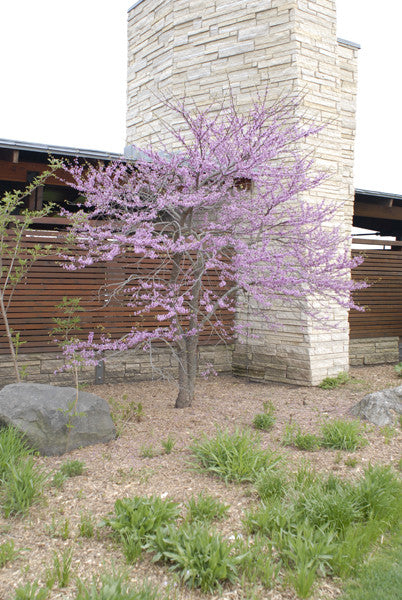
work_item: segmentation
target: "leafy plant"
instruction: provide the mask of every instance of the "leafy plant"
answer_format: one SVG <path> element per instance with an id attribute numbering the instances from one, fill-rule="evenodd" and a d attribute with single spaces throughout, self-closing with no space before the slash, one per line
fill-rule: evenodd
<path id="1" fill-rule="evenodd" d="M 395 371 L 398 376 L 398 377 L 402 377 L 402 362 L 398 363 L 400 364 L 395 365 L 394 370 L 395 368 Z"/>
<path id="2" fill-rule="evenodd" d="M 324 447 L 342 450 L 353 451 L 367 444 L 367 440 L 363 434 L 363 428 L 359 420 L 346 421 L 339 419 L 324 422 L 321 428 L 322 438 L 321 444 Z"/>
<path id="3" fill-rule="evenodd" d="M 260 430 L 269 431 L 273 426 L 275 424 L 276 418 L 274 414 L 275 408 L 272 402 L 263 402 L 263 413 L 256 414 L 253 420 L 253 424 L 254 428 Z"/>
<path id="4" fill-rule="evenodd" d="M 334 389 L 343 385 L 344 385 L 350 381 L 350 377 L 348 373 L 344 372 L 340 372 L 337 376 L 325 378 L 318 386 L 322 389 Z"/>
<path id="5" fill-rule="evenodd" d="M 90 584 L 86 584 L 81 580 L 77 580 L 78 591 L 75 600 L 162 600 L 160 593 L 150 584 L 145 582 L 140 586 L 135 589 L 130 588 L 126 580 L 126 576 L 122 574 L 114 573 L 110 574 L 103 574 L 98 578 L 94 578 Z"/>
<path id="6" fill-rule="evenodd" d="M 19 555 L 20 551 L 16 550 L 13 539 L 0 544 L 0 569 L 8 563 L 12 561 L 15 557 Z"/>
<path id="7" fill-rule="evenodd" d="M 281 561 L 274 560 L 272 552 L 272 546 L 264 536 L 257 536 L 253 538 L 236 537 L 235 544 L 236 556 L 238 556 L 238 566 L 240 574 L 252 583 L 259 581 L 267 590 L 272 588 L 278 576 L 281 566 Z"/>
<path id="8" fill-rule="evenodd" d="M 197 521 L 208 522 L 215 520 L 220 520 L 226 517 L 230 505 L 226 505 L 211 495 L 202 492 L 196 497 L 191 497 L 186 504 L 187 512 L 186 521 L 191 522 Z"/>
<path id="9" fill-rule="evenodd" d="M 48 597 L 49 593 L 49 589 L 46 587 L 41 589 L 37 580 L 32 583 L 27 583 L 23 586 L 18 587 L 15 592 L 14 600 L 44 600 Z"/>
<path id="10" fill-rule="evenodd" d="M 148 538 L 154 536 L 160 527 L 176 520 L 179 515 L 180 511 L 178 504 L 168 499 L 162 499 L 156 496 L 146 497 L 137 497 L 120 499 L 115 502 L 115 514 L 108 517 L 104 520 L 104 524 L 110 527 L 116 534 L 121 541 L 126 558 L 128 562 L 132 562 L 136 560 L 140 554 L 143 547 Z"/>
<path id="11" fill-rule="evenodd" d="M 172 451 L 176 443 L 175 439 L 169 434 L 167 438 L 165 440 L 161 440 L 161 444 L 165 453 L 166 454 L 170 454 Z"/>
<path id="12" fill-rule="evenodd" d="M 47 474 L 36 466 L 34 459 L 31 457 L 27 457 L 16 464 L 11 463 L 3 483 L 2 496 L 2 507 L 6 516 L 21 514 L 25 514 L 31 505 L 39 499 L 43 492 L 44 485 L 47 478 Z"/>
<path id="13" fill-rule="evenodd" d="M 280 455 L 272 451 L 261 449 L 258 436 L 246 430 L 237 430 L 232 434 L 227 431 L 218 430 L 214 438 L 209 438 L 205 435 L 193 443 L 191 450 L 201 468 L 210 473 L 218 476 L 226 481 L 247 482 L 253 482 L 262 469 L 278 464 L 281 459 Z"/>
<path id="14" fill-rule="evenodd" d="M 289 578 L 300 598 L 306 598 L 310 595 L 318 570 L 325 572 L 329 567 L 335 548 L 335 534 L 329 527 L 317 528 L 313 527 L 306 521 L 296 523 L 293 530 L 281 531 L 276 531 L 274 538 L 274 542 L 279 551 L 284 562 L 289 568 Z"/>
<path id="15" fill-rule="evenodd" d="M 237 578 L 237 565 L 239 561 L 232 553 L 233 545 L 224 540 L 218 532 L 210 531 L 208 526 L 198 522 L 184 524 L 179 528 L 173 525 L 169 525 L 158 529 L 153 537 L 149 539 L 145 549 L 155 553 L 153 558 L 154 562 L 161 561 L 169 563 L 171 570 L 179 574 L 184 583 L 191 588 L 200 588 L 204 593 L 212 592 L 224 582 L 233 583 Z"/>
<path id="16" fill-rule="evenodd" d="M 59 470 L 63 476 L 67 478 L 79 476 L 83 474 L 85 466 L 83 462 L 79 460 L 68 460 L 61 464 Z"/>

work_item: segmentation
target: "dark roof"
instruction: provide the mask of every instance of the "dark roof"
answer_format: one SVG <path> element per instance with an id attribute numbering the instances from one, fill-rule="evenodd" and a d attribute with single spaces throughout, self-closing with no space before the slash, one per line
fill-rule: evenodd
<path id="1" fill-rule="evenodd" d="M 62 156 L 71 156 L 104 160 L 117 160 L 124 157 L 120 154 L 95 150 L 74 148 L 59 146 L 33 143 L 0 138 L 0 148 L 4 148 L 16 150 L 29 151 Z"/>

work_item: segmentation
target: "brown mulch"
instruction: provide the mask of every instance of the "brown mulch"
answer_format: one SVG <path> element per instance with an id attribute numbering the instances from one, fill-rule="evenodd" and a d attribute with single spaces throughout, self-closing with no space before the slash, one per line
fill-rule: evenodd
<path id="1" fill-rule="evenodd" d="M 397 465 L 401 455 L 402 437 L 400 429 L 390 430 L 367 426 L 368 445 L 353 453 L 332 451 L 304 452 L 280 446 L 285 427 L 289 422 L 298 423 L 304 431 L 318 432 L 323 418 L 347 417 L 347 410 L 368 392 L 400 384 L 392 366 L 352 368 L 350 382 L 338 389 L 330 390 L 275 384 L 257 384 L 227 376 L 198 381 L 195 402 L 191 408 L 179 410 L 173 408 L 176 392 L 174 384 L 158 381 L 95 386 L 86 389 L 114 402 L 142 404 L 143 416 L 140 422 L 133 420 L 124 424 L 121 436 L 108 444 L 84 448 L 60 457 L 40 457 L 37 462 L 49 472 L 55 470 L 67 459 L 80 459 L 86 466 L 85 475 L 68 479 L 62 489 L 48 488 L 43 502 L 31 508 L 29 515 L 23 518 L 6 519 L 0 515 L 0 543 L 11 539 L 21 551 L 18 557 L 0 569 L 0 600 L 13 600 L 15 587 L 36 580 L 44 582 L 46 568 L 53 565 L 53 551 L 60 553 L 67 548 L 73 548 L 72 570 L 75 576 L 88 579 L 94 574 L 115 569 L 126 569 L 133 582 L 149 580 L 161 587 L 171 584 L 175 587 L 177 600 L 217 598 L 238 600 L 247 598 L 239 588 L 226 588 L 217 595 L 207 595 L 181 587 L 164 566 L 153 565 L 146 554 L 135 566 L 126 566 L 120 550 L 102 528 L 93 539 L 80 538 L 78 529 L 81 513 L 92 513 L 98 523 L 112 509 L 116 499 L 136 495 L 156 494 L 169 497 L 184 504 L 189 497 L 205 490 L 230 505 L 229 518 L 217 526 L 226 535 L 242 531 L 241 518 L 256 499 L 249 486 L 229 484 L 196 471 L 191 467 L 189 447 L 193 439 L 204 433 L 213 435 L 217 426 L 230 429 L 249 427 L 255 414 L 261 411 L 263 401 L 272 401 L 277 419 L 272 431 L 261 434 L 263 446 L 281 449 L 291 467 L 296 466 L 305 457 L 320 471 L 332 471 L 342 477 L 356 477 L 371 462 Z M 258 597 L 262 600 L 289 600 L 297 597 L 284 584 L 271 591 L 261 591 Z M 339 593 L 336 582 L 324 581 L 314 597 L 321 600 L 335 598 Z M 50 599 L 75 599 L 76 582 L 73 576 L 68 588 L 51 590 Z M 170 435 L 177 441 L 171 454 L 164 454 L 161 443 Z M 67 519 L 69 532 L 68 539 L 60 538 L 61 528 Z M 350 455 L 358 460 L 354 468 L 344 463 Z M 152 451 L 153 457 L 143 457 Z"/>

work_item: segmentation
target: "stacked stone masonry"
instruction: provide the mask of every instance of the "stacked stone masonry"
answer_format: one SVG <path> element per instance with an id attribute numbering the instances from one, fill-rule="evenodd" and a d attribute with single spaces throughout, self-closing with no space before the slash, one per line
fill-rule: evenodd
<path id="1" fill-rule="evenodd" d="M 301 95 L 300 114 L 326 125 L 318 135 L 308 140 L 301 149 L 314 154 L 317 167 L 326 171 L 330 176 L 306 197 L 312 202 L 326 198 L 339 204 L 339 209 L 334 224 L 348 236 L 351 232 L 354 193 L 353 180 L 357 45 L 336 39 L 336 9 L 334 0 L 172 0 L 141 0 L 129 12 L 127 143 L 142 147 L 163 142 L 169 144 L 169 133 L 161 131 L 161 119 L 173 126 L 180 126 L 180 121 L 169 113 L 160 98 L 190 99 L 200 107 L 220 100 L 230 87 L 239 107 L 246 107 L 256 100 L 258 91 L 269 90 L 269 98 L 273 100 L 282 94 Z M 257 379 L 314 385 L 326 377 L 348 369 L 349 335 L 347 311 L 334 304 L 326 307 L 325 321 L 336 326 L 323 328 L 317 321 L 306 316 L 311 306 L 311 299 L 305 298 L 305 314 L 278 307 L 275 314 L 284 327 L 275 331 L 268 327 L 265 319 L 256 319 L 245 336 L 236 345 L 233 357 L 234 372 Z M 238 307 L 237 319 L 246 318 L 247 308 Z"/>
<path id="2" fill-rule="evenodd" d="M 350 341 L 350 365 L 352 366 L 371 365 L 389 363 L 395 363 L 399 362 L 399 337 L 378 337 L 376 338 L 372 338 L 354 339 Z"/>
<path id="3" fill-rule="evenodd" d="M 151 354 L 143 352 L 128 351 L 105 360 L 105 382 L 136 381 L 157 379 L 163 377 L 177 379 L 177 364 L 175 359 L 169 351 L 163 348 L 155 348 Z M 72 373 L 60 371 L 63 366 L 63 361 L 55 356 L 54 353 L 40 353 L 36 354 L 19 354 L 20 371 L 23 378 L 30 382 L 43 383 L 54 383 L 58 385 L 74 385 L 74 379 Z M 230 373 L 232 366 L 232 346 L 222 344 L 211 346 L 199 346 L 199 374 L 210 371 L 218 373 Z M 13 366 L 8 356 L 0 356 L 0 386 L 15 382 L 15 376 Z M 80 383 L 94 384 L 95 379 L 95 366 L 85 366 L 80 369 L 79 378 Z"/>

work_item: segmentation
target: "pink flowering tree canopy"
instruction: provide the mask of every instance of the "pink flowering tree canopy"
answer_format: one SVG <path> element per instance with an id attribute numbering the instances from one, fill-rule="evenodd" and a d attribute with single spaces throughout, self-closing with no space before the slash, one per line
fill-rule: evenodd
<path id="1" fill-rule="evenodd" d="M 307 126 L 295 119 L 295 103 L 288 99 L 269 105 L 263 98 L 246 113 L 239 112 L 232 101 L 222 109 L 188 110 L 185 105 L 167 105 L 182 118 L 183 128 L 170 130 L 175 151 L 150 149 L 132 164 L 124 161 L 98 167 L 71 166 L 67 168 L 74 181 L 74 186 L 86 199 L 79 212 L 69 215 L 71 222 L 69 236 L 81 249 L 79 254 L 66 254 L 69 269 L 83 268 L 97 261 L 109 261 L 135 253 L 137 260 L 155 259 L 157 267 L 147 274 L 135 270 L 117 285 L 109 295 L 119 294 L 138 320 L 152 313 L 158 322 L 154 328 L 131 327 L 121 339 L 91 337 L 68 348 L 66 353 L 93 364 L 107 351 L 118 352 L 134 348 L 147 349 L 164 343 L 174 352 L 178 363 L 178 392 L 176 407 L 190 406 L 193 399 L 200 336 L 207 328 L 223 339 L 232 339 L 246 323 L 233 320 L 229 327 L 220 317 L 223 311 L 235 312 L 239 297 L 251 299 L 265 315 L 277 300 L 291 305 L 309 296 L 326 301 L 330 298 L 345 307 L 353 306 L 350 293 L 358 285 L 350 279 L 350 270 L 356 263 L 350 257 L 349 245 L 335 227 L 327 227 L 338 208 L 326 202 L 314 203 L 301 200 L 301 194 L 320 184 L 324 175 L 313 172 L 312 162 L 297 151 L 298 143 L 319 130 L 316 126 Z M 215 273 L 214 285 L 210 284 L 210 273 Z"/>

